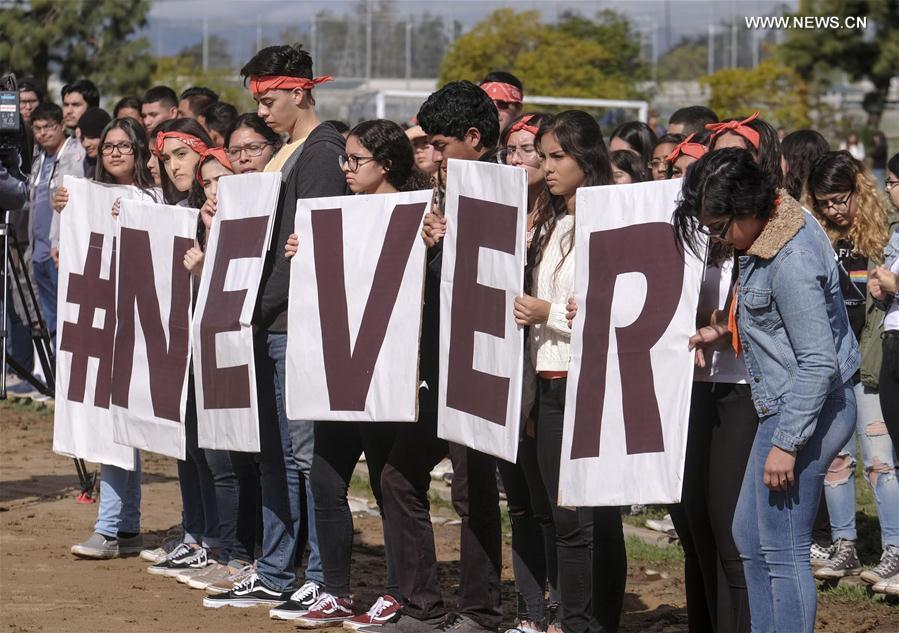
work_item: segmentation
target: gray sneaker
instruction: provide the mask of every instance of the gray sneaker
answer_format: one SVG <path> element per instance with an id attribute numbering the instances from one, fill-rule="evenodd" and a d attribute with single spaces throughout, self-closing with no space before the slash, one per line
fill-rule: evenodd
<path id="1" fill-rule="evenodd" d="M 403 614 L 401 611 L 396 614 L 392 620 L 381 625 L 373 626 L 368 626 L 363 629 L 364 633 L 434 633 L 440 631 L 445 619 L 441 617 L 426 620 L 422 620 Z"/>
<path id="2" fill-rule="evenodd" d="M 79 557 L 93 559 L 111 559 L 125 555 L 139 553 L 143 545 L 143 540 L 141 534 L 131 538 L 116 539 L 107 537 L 99 533 L 95 533 L 85 541 L 71 547 L 71 553 Z"/>
<path id="3" fill-rule="evenodd" d="M 237 584 L 242 582 L 255 573 L 255 564 L 248 564 L 239 568 L 235 567 L 232 562 L 229 566 L 230 575 L 224 579 L 211 583 L 205 587 L 206 593 L 210 595 L 218 595 L 226 593 L 232 589 Z"/>
<path id="4" fill-rule="evenodd" d="M 229 579 L 238 569 L 245 565 L 233 562 L 227 565 L 216 563 L 202 570 L 188 579 L 187 583 L 191 588 L 205 590 L 209 585 Z"/>
<path id="5" fill-rule="evenodd" d="M 844 539 L 838 539 L 836 543 L 836 548 L 829 562 L 825 565 L 814 570 L 814 577 L 818 579 L 837 579 L 852 575 L 857 575 L 863 570 L 858 558 L 854 542 Z"/>
<path id="6" fill-rule="evenodd" d="M 879 564 L 869 570 L 866 570 L 861 573 L 861 579 L 873 585 L 895 576 L 899 573 L 899 547 L 893 546 L 888 546 L 884 549 Z"/>

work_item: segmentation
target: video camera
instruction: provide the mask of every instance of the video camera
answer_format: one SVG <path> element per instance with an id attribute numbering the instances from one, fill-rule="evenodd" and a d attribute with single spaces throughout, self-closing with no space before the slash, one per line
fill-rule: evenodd
<path id="1" fill-rule="evenodd" d="M 14 74 L 10 74 L 0 78 L 0 153 L 18 152 L 22 142 L 22 128 L 19 110 L 19 94 Z"/>

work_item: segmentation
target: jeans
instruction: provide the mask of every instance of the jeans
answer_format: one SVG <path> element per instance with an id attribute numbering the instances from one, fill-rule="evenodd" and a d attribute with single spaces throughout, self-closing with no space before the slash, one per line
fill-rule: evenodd
<path id="1" fill-rule="evenodd" d="M 132 472 L 112 465 L 101 464 L 100 498 L 97 518 L 94 531 L 108 538 L 116 538 L 119 532 L 136 534 L 140 532 L 141 472 L 139 451 L 135 450 L 135 468 Z"/>
<path id="2" fill-rule="evenodd" d="M 369 481 L 383 518 L 383 500 L 380 483 L 383 466 L 391 449 L 399 424 L 370 422 L 315 421 L 315 452 L 312 467 L 312 480 L 315 499 L 315 516 L 324 576 L 324 588 L 330 595 L 350 598 L 350 579 L 353 538 L 353 520 L 347 499 L 347 493 L 355 466 L 364 450 L 369 474 Z M 387 571 L 386 593 L 398 597 L 399 592 L 393 558 L 389 551 L 389 539 L 385 537 L 385 555 Z M 389 529 L 388 524 L 383 521 L 385 536 Z"/>
<path id="3" fill-rule="evenodd" d="M 883 421 L 878 392 L 858 383 L 854 388 L 857 406 L 856 430 L 831 466 L 825 478 L 825 494 L 829 511 L 833 538 L 855 541 L 857 537 L 855 517 L 856 505 L 855 473 L 856 455 L 856 437 L 858 437 L 866 477 L 876 500 L 883 545 L 899 546 L 899 482 L 894 447 Z"/>
<path id="4" fill-rule="evenodd" d="M 779 421 L 779 414 L 761 420 L 747 466 L 733 524 L 733 536 L 741 555 L 748 588 L 753 633 L 813 633 L 816 614 L 816 587 L 811 571 L 809 556 L 812 526 L 817 512 L 826 470 L 855 429 L 856 409 L 855 397 L 851 383 L 847 383 L 826 396 L 809 440 L 797 453 L 794 469 L 794 485 L 786 492 L 768 490 L 763 481 L 765 463 L 772 448 L 772 439 Z"/>
<path id="5" fill-rule="evenodd" d="M 262 332 L 257 338 L 255 346 L 257 383 L 260 419 L 260 474 L 263 533 L 262 555 L 256 562 L 257 573 L 261 580 L 273 590 L 287 591 L 295 582 L 294 563 L 301 523 L 300 469 L 295 455 L 284 402 L 286 333 Z M 307 579 L 323 582 L 323 578 L 309 577 L 314 565 L 320 570 L 317 546 L 310 533 L 311 554 L 307 570 Z"/>
<path id="6" fill-rule="evenodd" d="M 539 402 L 537 426 L 537 447 L 540 470 L 551 502 L 556 536 L 560 599 L 560 614 L 561 626 L 565 633 L 613 633 L 618 630 L 623 604 L 627 572 L 627 560 L 619 507 L 597 507 L 564 508 L 557 505 L 562 441 L 562 434 L 567 378 L 549 380 L 540 378 L 538 382 Z"/>
<path id="7" fill-rule="evenodd" d="M 189 379 L 185 420 L 186 442 L 186 459 L 178 461 L 179 486 L 182 498 L 182 523 L 184 531 L 184 542 L 190 544 L 200 544 L 208 548 L 218 548 L 221 544 L 219 537 L 219 517 L 217 508 L 215 486 L 211 470 L 206 460 L 205 450 L 198 448 L 196 406 L 193 384 L 193 376 L 191 372 Z"/>
<path id="8" fill-rule="evenodd" d="M 558 579 L 558 569 L 555 544 L 555 529 L 552 518 L 552 509 L 545 485 L 539 471 L 535 438 L 523 434 L 519 443 L 518 462 L 514 464 L 498 459 L 498 466 L 507 498 L 507 506 L 512 532 L 512 564 L 518 598 L 517 619 L 541 623 L 545 618 L 545 593 L 548 583 L 550 603 L 559 602 Z"/>
<path id="9" fill-rule="evenodd" d="M 685 585 L 690 633 L 712 631 L 746 633 L 750 630 L 749 604 L 742 562 L 733 538 L 731 527 L 745 469 L 758 426 L 758 421 L 748 385 L 696 382 L 693 386 L 681 503 L 670 507 L 670 513 L 685 553 Z"/>
<path id="10" fill-rule="evenodd" d="M 252 562 L 255 545 L 257 490 L 258 481 L 252 454 L 243 452 L 221 450 L 205 449 L 204 454 L 213 480 L 218 519 L 218 533 L 221 546 L 219 562 L 225 563 L 234 559 L 246 562 Z"/>
<path id="11" fill-rule="evenodd" d="M 40 312 L 45 322 L 51 338 L 53 348 L 56 348 L 56 317 L 57 303 L 58 271 L 52 259 L 41 261 L 33 261 L 32 265 L 40 308 Z"/>
<path id="12" fill-rule="evenodd" d="M 300 491 L 301 497 L 300 516 L 306 516 L 306 521 L 301 523 L 298 538 L 298 550 L 304 549 L 303 543 L 309 543 L 309 554 L 306 564 L 305 576 L 307 580 L 312 580 L 320 584 L 324 583 L 324 576 L 321 559 L 319 542 L 317 534 L 315 505 L 313 492 L 312 469 L 314 450 L 315 423 L 311 421 L 300 421 L 288 420 L 288 432 L 290 437 L 293 455 L 299 469 L 301 487 Z M 301 556 L 302 551 L 296 553 Z"/>
<path id="13" fill-rule="evenodd" d="M 13 297 L 14 280 L 10 274 L 7 279 L 8 283 L 6 299 L 7 321 L 7 350 L 11 357 L 27 372 L 32 372 L 34 363 L 34 346 L 29 325 L 23 321 L 23 318 L 16 309 L 16 302 Z"/>

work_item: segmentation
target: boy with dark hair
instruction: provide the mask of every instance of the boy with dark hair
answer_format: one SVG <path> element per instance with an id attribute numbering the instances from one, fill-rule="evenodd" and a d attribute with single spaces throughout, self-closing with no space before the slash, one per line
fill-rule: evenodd
<path id="1" fill-rule="evenodd" d="M 217 146 L 223 146 L 225 138 L 237 119 L 238 113 L 234 106 L 224 102 L 218 101 L 212 103 L 202 110 L 197 119 L 200 124 L 206 129 L 210 136 Z"/>
<path id="2" fill-rule="evenodd" d="M 523 83 L 514 75 L 504 71 L 490 71 L 481 81 L 479 85 L 490 97 L 498 111 L 500 134 L 504 133 L 510 124 L 521 115 L 523 108 Z"/>
<path id="3" fill-rule="evenodd" d="M 178 118 L 190 118 L 197 119 L 204 109 L 219 100 L 218 94 L 206 87 L 193 86 L 187 89 L 181 93 L 178 105 Z"/>
<path id="4" fill-rule="evenodd" d="M 263 530 L 262 556 L 257 560 L 255 573 L 223 595 L 206 597 L 204 606 L 275 604 L 270 614 L 277 619 L 296 619 L 308 611 L 317 600 L 324 580 L 319 556 L 310 473 L 313 450 L 313 422 L 288 420 L 284 406 L 285 388 L 285 362 L 289 273 L 289 260 L 284 257 L 284 245 L 293 230 L 297 199 L 348 195 L 346 181 L 338 160 L 345 150 L 345 139 L 331 126 L 319 122 L 311 89 L 331 78 L 313 78 L 311 56 L 299 46 L 270 46 L 259 51 L 240 71 L 258 104 L 258 114 L 274 132 L 287 135 L 288 141 L 266 166 L 265 171 L 280 171 L 283 184 L 272 229 L 272 241 L 263 270 L 257 307 L 253 320 L 257 333 L 256 341 L 261 443 L 260 459 Z M 310 553 L 306 569 L 306 581 L 298 590 L 291 590 L 295 580 L 294 564 L 301 524 L 301 474 L 305 482 Z"/>
<path id="5" fill-rule="evenodd" d="M 148 90 L 144 96 L 141 111 L 144 126 L 148 134 L 162 121 L 178 118 L 178 101 L 176 93 L 170 88 L 166 86 L 155 86 Z"/>
<path id="6" fill-rule="evenodd" d="M 70 130 L 74 130 L 80 118 L 89 107 L 99 107 L 100 93 L 94 83 L 87 79 L 82 79 L 64 86 L 61 91 L 63 106 L 63 125 Z"/>
<path id="7" fill-rule="evenodd" d="M 44 100 L 45 92 L 42 86 L 35 79 L 27 78 L 18 82 L 19 98 L 20 96 L 19 105 L 20 114 L 26 126 L 30 124 L 32 111 Z"/>
<path id="8" fill-rule="evenodd" d="M 31 116 L 36 145 L 40 148 L 33 162 L 29 179 L 29 230 L 32 267 L 41 310 L 55 347 L 57 292 L 57 255 L 52 247 L 50 233 L 53 218 L 52 197 L 65 175 L 84 177 L 83 164 L 85 153 L 77 139 L 66 136 L 63 126 L 63 110 L 57 105 L 50 102 L 44 102 L 37 106 Z"/>
<path id="9" fill-rule="evenodd" d="M 667 134 L 680 134 L 686 136 L 695 133 L 701 133 L 705 131 L 705 125 L 709 123 L 717 123 L 719 120 L 715 112 L 704 106 L 689 106 L 675 111 L 671 116 L 668 123 Z"/>
<path id="10" fill-rule="evenodd" d="M 501 536 L 495 457 L 437 438 L 437 402 L 439 355 L 439 301 L 441 246 L 439 242 L 429 249 L 425 286 L 419 374 L 425 386 L 420 390 L 418 423 L 399 430 L 381 476 L 385 522 L 385 544 L 394 559 L 403 607 L 390 623 L 366 631 L 389 633 L 425 633 L 441 626 L 456 633 L 479 633 L 495 630 L 501 621 L 500 598 Z M 433 146 L 434 160 L 445 175 L 447 159 L 480 160 L 496 145 L 500 134 L 497 110 L 486 92 L 471 82 L 452 82 L 432 94 L 420 108 L 417 119 Z M 462 520 L 458 617 L 444 623 L 445 610 L 437 577 L 435 545 L 428 503 L 429 473 L 448 453 L 453 463 L 452 497 L 455 510 Z"/>

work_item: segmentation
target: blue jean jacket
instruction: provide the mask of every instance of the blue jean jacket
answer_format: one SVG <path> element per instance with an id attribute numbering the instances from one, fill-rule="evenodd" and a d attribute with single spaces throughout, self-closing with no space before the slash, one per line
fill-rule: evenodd
<path id="1" fill-rule="evenodd" d="M 884 250 L 884 267 L 889 270 L 899 256 L 899 227 L 898 225 L 891 235 L 889 242 Z"/>
<path id="2" fill-rule="evenodd" d="M 779 206 L 756 241 L 739 260 L 739 334 L 746 364 L 749 372 L 754 404 L 762 422 L 768 417 L 778 415 L 773 444 L 787 451 L 798 451 L 813 433 L 826 396 L 849 380 L 859 367 L 860 355 L 856 339 L 851 329 L 840 287 L 839 275 L 831 245 L 817 221 L 785 192 L 781 190 Z"/>

